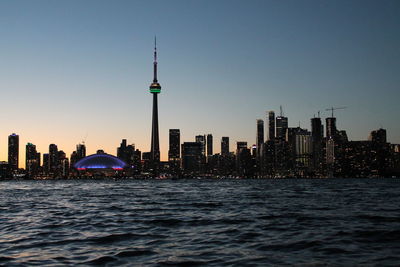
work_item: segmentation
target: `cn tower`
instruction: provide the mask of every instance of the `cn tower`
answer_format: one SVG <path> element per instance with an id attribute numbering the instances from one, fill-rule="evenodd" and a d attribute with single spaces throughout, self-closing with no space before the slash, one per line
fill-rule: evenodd
<path id="1" fill-rule="evenodd" d="M 150 155 L 151 157 L 151 164 L 154 172 L 157 174 L 160 160 L 159 140 L 158 117 L 158 107 L 157 96 L 161 91 L 161 86 L 158 82 L 157 77 L 157 56 L 156 39 L 155 37 L 154 56 L 154 61 L 153 66 L 154 74 L 153 81 L 150 86 L 150 93 L 153 94 L 153 103 L 152 124 L 151 147 Z"/>

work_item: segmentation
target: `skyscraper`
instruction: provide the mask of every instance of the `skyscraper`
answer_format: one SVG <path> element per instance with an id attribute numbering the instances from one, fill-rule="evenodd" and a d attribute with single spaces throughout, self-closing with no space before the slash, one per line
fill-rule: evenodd
<path id="1" fill-rule="evenodd" d="M 201 169 L 202 159 L 203 155 L 202 154 L 202 148 L 201 143 L 197 142 L 184 142 L 182 145 L 182 166 L 185 173 L 190 174 L 194 174 L 199 173 Z"/>
<path id="2" fill-rule="evenodd" d="M 82 159 L 82 158 L 86 157 L 86 147 L 84 143 L 80 144 L 79 143 L 76 147 L 76 149 L 78 160 Z"/>
<path id="3" fill-rule="evenodd" d="M 153 71 L 153 81 L 150 86 L 150 92 L 153 96 L 153 101 L 152 124 L 151 146 L 150 155 L 150 159 L 152 167 L 154 172 L 158 171 L 160 159 L 159 140 L 158 117 L 158 107 L 157 96 L 161 91 L 161 86 L 158 82 L 157 77 L 157 57 L 156 42 L 155 38 L 154 56 Z"/>
<path id="4" fill-rule="evenodd" d="M 86 158 L 86 147 L 84 143 L 76 145 L 76 151 L 73 152 L 70 157 L 70 165 L 73 170 L 75 163 L 79 161 L 79 160 L 84 158 L 85 156 Z"/>
<path id="5" fill-rule="evenodd" d="M 204 135 L 199 135 L 195 136 L 195 142 L 200 143 L 201 145 L 202 156 L 205 156 L 206 154 L 206 136 Z"/>
<path id="6" fill-rule="evenodd" d="M 275 137 L 281 140 L 285 140 L 288 127 L 288 118 L 283 115 L 283 110 L 281 105 L 280 107 L 280 115 L 276 117 L 275 122 L 276 120 L 276 130 Z"/>
<path id="7" fill-rule="evenodd" d="M 212 134 L 208 134 L 207 137 L 207 156 L 212 156 L 213 154 L 213 138 Z"/>
<path id="8" fill-rule="evenodd" d="M 13 133 L 8 138 L 8 162 L 12 170 L 16 170 L 18 169 L 19 157 L 19 137 L 17 134 Z"/>
<path id="9" fill-rule="evenodd" d="M 228 156 L 229 154 L 229 137 L 222 137 L 221 142 L 221 156 Z"/>
<path id="10" fill-rule="evenodd" d="M 327 118 L 326 119 L 326 138 L 329 139 L 335 139 L 337 131 L 336 124 L 336 118 L 334 117 L 329 117 Z"/>
<path id="11" fill-rule="evenodd" d="M 126 162 L 126 155 L 127 141 L 126 139 L 122 139 L 122 141 L 120 145 L 121 146 L 117 148 L 117 157 Z"/>
<path id="12" fill-rule="evenodd" d="M 269 125 L 268 134 L 269 132 L 268 140 L 272 140 L 271 141 L 275 139 L 275 115 L 274 111 L 269 111 L 268 114 L 268 122 L 269 120 L 268 127 Z"/>
<path id="13" fill-rule="evenodd" d="M 49 172 L 53 174 L 56 174 L 59 166 L 59 157 L 57 145 L 53 144 L 50 144 L 49 147 Z"/>
<path id="14" fill-rule="evenodd" d="M 259 157 L 261 154 L 261 147 L 264 142 L 264 121 L 262 119 L 258 119 L 257 122 L 257 141 L 256 146 L 257 156 Z"/>
<path id="15" fill-rule="evenodd" d="M 276 138 L 278 138 L 281 140 L 285 140 L 288 127 L 288 118 L 281 115 L 276 117 Z"/>
<path id="16" fill-rule="evenodd" d="M 181 158 L 180 157 L 180 130 L 178 129 L 170 129 L 169 132 L 169 148 L 168 155 L 169 161 L 173 160 Z"/>
<path id="17" fill-rule="evenodd" d="M 26 146 L 26 158 L 25 169 L 27 173 L 31 178 L 33 176 L 38 173 L 37 172 L 40 164 L 40 157 L 38 152 L 37 154 L 36 146 L 31 143 L 28 143 Z"/>
<path id="18" fill-rule="evenodd" d="M 314 170 L 317 171 L 321 169 L 322 157 L 322 150 L 323 130 L 323 126 L 321 122 L 321 118 L 317 117 L 315 117 L 311 119 L 311 124 L 312 144 L 312 162 Z"/>

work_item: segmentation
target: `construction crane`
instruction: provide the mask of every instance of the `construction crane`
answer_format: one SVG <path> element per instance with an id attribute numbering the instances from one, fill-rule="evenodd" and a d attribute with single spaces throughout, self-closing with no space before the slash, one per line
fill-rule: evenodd
<path id="1" fill-rule="evenodd" d="M 333 114 L 334 110 L 345 109 L 348 107 L 332 107 L 327 109 L 325 110 L 327 111 L 331 111 L 331 117 L 333 117 L 334 113 Z"/>

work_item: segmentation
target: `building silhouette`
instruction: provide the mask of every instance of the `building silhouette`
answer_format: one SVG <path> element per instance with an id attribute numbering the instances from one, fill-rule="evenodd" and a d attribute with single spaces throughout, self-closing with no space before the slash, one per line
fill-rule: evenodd
<path id="1" fill-rule="evenodd" d="M 334 117 L 330 117 L 326 118 L 326 138 L 329 139 L 333 139 L 335 140 L 337 135 L 336 120 L 336 118 Z"/>
<path id="2" fill-rule="evenodd" d="M 323 126 L 321 120 L 321 118 L 317 117 L 315 117 L 311 119 L 311 125 L 312 147 L 312 165 L 314 173 L 318 176 L 322 175 L 321 170 L 322 172 L 323 154 Z"/>
<path id="3" fill-rule="evenodd" d="M 258 119 L 257 122 L 257 128 L 256 149 L 257 157 L 260 157 L 261 153 L 261 149 L 262 145 L 264 142 L 264 122 L 262 119 Z"/>
<path id="4" fill-rule="evenodd" d="M 14 171 L 18 169 L 19 163 L 19 136 L 16 134 L 14 133 L 8 136 L 8 164 L 9 164 L 12 171 Z"/>
<path id="5" fill-rule="evenodd" d="M 169 144 L 168 159 L 170 168 L 172 173 L 175 174 L 179 173 L 180 169 L 180 146 L 181 148 L 180 139 L 180 130 L 178 129 L 170 129 L 169 132 Z"/>
<path id="6" fill-rule="evenodd" d="M 273 111 L 269 111 L 268 114 L 268 140 L 275 140 L 275 112 Z"/>
<path id="7" fill-rule="evenodd" d="M 206 141 L 207 143 L 207 156 L 212 156 L 213 154 L 213 138 L 212 134 L 208 134 L 207 137 Z"/>
<path id="8" fill-rule="evenodd" d="M 182 145 L 182 167 L 185 174 L 190 175 L 199 174 L 201 170 L 202 164 L 202 160 L 203 156 L 202 151 L 202 144 L 198 142 L 184 142 Z"/>
<path id="9" fill-rule="evenodd" d="M 276 117 L 276 138 L 280 139 L 281 140 L 285 140 L 288 127 L 288 118 L 281 115 Z"/>
<path id="10" fill-rule="evenodd" d="M 275 170 L 279 176 L 283 176 L 287 175 L 289 168 L 290 163 L 289 160 L 289 151 L 288 144 L 286 140 L 286 136 L 288 128 L 288 118 L 283 115 L 282 108 L 281 106 L 280 116 L 276 116 L 276 124 L 275 147 Z"/>
<path id="11" fill-rule="evenodd" d="M 25 167 L 26 172 L 29 177 L 33 177 L 38 174 L 40 165 L 40 153 L 37 152 L 36 147 L 35 145 L 31 143 L 27 143 L 26 148 Z"/>
<path id="12" fill-rule="evenodd" d="M 201 153 L 203 157 L 206 155 L 206 135 L 198 135 L 196 136 L 195 137 L 195 142 L 200 143 L 201 145 Z"/>
<path id="13" fill-rule="evenodd" d="M 221 142 L 221 156 L 228 156 L 229 154 L 229 137 L 222 137 Z"/>
<path id="14" fill-rule="evenodd" d="M 49 173 L 55 175 L 56 175 L 58 170 L 59 164 L 59 160 L 58 149 L 57 145 L 53 144 L 50 144 L 49 147 L 49 158 L 48 162 L 49 166 Z"/>

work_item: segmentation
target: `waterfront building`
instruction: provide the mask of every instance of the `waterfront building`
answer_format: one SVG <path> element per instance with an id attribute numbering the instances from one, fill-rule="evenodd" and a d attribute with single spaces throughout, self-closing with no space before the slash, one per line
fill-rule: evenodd
<path id="1" fill-rule="evenodd" d="M 49 166 L 49 173 L 55 175 L 57 174 L 57 171 L 59 164 L 58 150 L 57 145 L 53 144 L 50 144 L 49 147 L 49 162 L 48 160 Z"/>
<path id="2" fill-rule="evenodd" d="M 14 171 L 18 170 L 19 162 L 19 136 L 16 134 L 14 133 L 8 136 L 8 164 L 9 164 L 12 171 Z"/>
<path id="3" fill-rule="evenodd" d="M 229 137 L 222 137 L 221 142 L 221 156 L 228 156 L 229 154 Z"/>
<path id="4" fill-rule="evenodd" d="M 321 175 L 322 166 L 323 160 L 323 156 L 322 152 L 323 148 L 323 126 L 321 122 L 321 118 L 317 117 L 315 117 L 311 119 L 311 125 L 312 147 L 312 163 L 313 169 L 315 174 L 320 175 Z"/>
<path id="5" fill-rule="evenodd" d="M 200 143 L 201 145 L 201 150 L 202 156 L 205 156 L 206 154 L 206 136 L 204 135 L 198 135 L 196 136 L 195 137 L 195 142 Z"/>
<path id="6" fill-rule="evenodd" d="M 275 112 L 273 111 L 269 111 L 268 114 L 268 140 L 272 140 L 271 141 L 275 139 Z"/>
<path id="7" fill-rule="evenodd" d="M 336 123 L 336 118 L 334 117 L 329 117 L 327 118 L 326 119 L 326 138 L 329 139 L 336 139 L 337 132 Z"/>
<path id="8" fill-rule="evenodd" d="M 208 134 L 207 137 L 206 141 L 207 143 L 207 156 L 212 156 L 213 154 L 213 138 L 212 134 Z"/>
<path id="9" fill-rule="evenodd" d="M 178 129 L 170 129 L 169 132 L 169 144 L 168 159 L 170 171 L 171 174 L 177 175 L 180 171 L 180 146 L 181 148 L 180 141 L 180 130 Z"/>
<path id="10" fill-rule="evenodd" d="M 182 168 L 185 174 L 191 175 L 195 174 L 199 174 L 201 170 L 202 160 L 203 155 L 202 154 L 202 144 L 198 142 L 184 142 L 182 145 Z"/>
<path id="11" fill-rule="evenodd" d="M 31 143 L 27 143 L 26 148 L 25 167 L 26 172 L 29 177 L 33 177 L 38 174 L 40 163 L 40 153 L 37 152 L 36 147 L 35 145 Z"/>
<path id="12" fill-rule="evenodd" d="M 256 153 L 258 158 L 260 157 L 261 153 L 261 147 L 264 142 L 264 122 L 262 119 L 258 119 L 257 121 L 257 125 L 256 146 Z"/>

